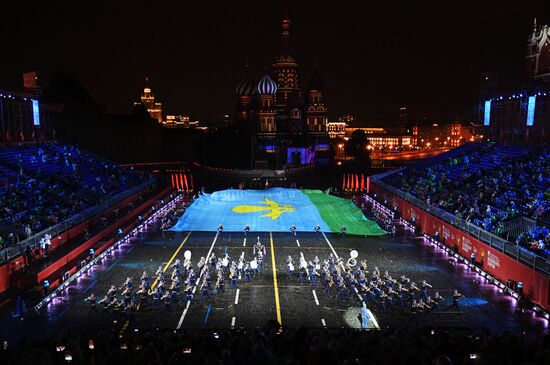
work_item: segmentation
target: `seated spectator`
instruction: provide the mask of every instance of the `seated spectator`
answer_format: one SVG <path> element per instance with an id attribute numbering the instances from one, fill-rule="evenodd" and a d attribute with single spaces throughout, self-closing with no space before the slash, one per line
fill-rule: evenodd
<path id="1" fill-rule="evenodd" d="M 122 168 L 97 156 L 81 152 L 77 147 L 62 145 L 55 143 L 47 143 L 42 145 L 22 146 L 10 147 L 14 154 L 4 154 L 0 161 L 0 167 L 16 172 L 8 181 L 7 190 L 0 195 L 0 227 L 4 227 L 0 231 L 8 240 L 1 245 L 12 245 L 18 242 L 20 237 L 28 238 L 35 232 L 39 232 L 107 199 L 109 195 L 143 181 L 143 176 L 132 170 Z"/>
<path id="2" fill-rule="evenodd" d="M 532 153 L 522 153 L 518 156 L 507 156 L 500 153 L 500 148 L 493 145 L 485 145 L 440 162 L 408 168 L 385 178 L 386 182 L 430 204 L 455 214 L 457 217 L 503 237 L 510 238 L 505 228 L 508 221 L 521 216 L 537 219 L 543 218 L 550 207 L 550 154 L 545 148 Z M 547 227 L 543 229 L 518 236 L 517 243 L 530 248 L 535 246 L 528 243 L 536 241 L 539 248 L 549 234 Z"/>

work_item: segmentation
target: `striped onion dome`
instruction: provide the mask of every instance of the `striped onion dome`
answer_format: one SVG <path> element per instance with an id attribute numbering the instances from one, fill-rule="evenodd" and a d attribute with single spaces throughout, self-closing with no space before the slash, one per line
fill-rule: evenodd
<path id="1" fill-rule="evenodd" d="M 239 96 L 252 96 L 254 95 L 256 90 L 255 87 L 255 83 L 247 74 L 242 80 L 236 87 L 236 94 Z"/>
<path id="2" fill-rule="evenodd" d="M 277 91 L 277 86 L 275 82 L 271 79 L 267 73 L 266 73 L 259 82 L 257 86 L 258 93 L 261 95 L 275 95 Z"/>

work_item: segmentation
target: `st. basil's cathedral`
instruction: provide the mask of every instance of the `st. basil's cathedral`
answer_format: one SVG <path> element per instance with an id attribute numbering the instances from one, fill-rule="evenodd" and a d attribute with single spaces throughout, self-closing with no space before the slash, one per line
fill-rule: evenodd
<path id="1" fill-rule="evenodd" d="M 307 82 L 305 93 L 299 88 L 298 66 L 289 51 L 289 40 L 290 20 L 286 14 L 281 23 L 282 46 L 280 55 L 276 57 L 275 61 L 256 82 L 247 71 L 245 76 L 236 88 L 238 102 L 235 119 L 236 125 L 248 130 L 251 136 L 251 168 L 278 168 L 290 166 L 328 163 L 329 147 L 327 131 L 328 116 L 327 109 L 323 96 L 323 80 L 317 67 Z"/>

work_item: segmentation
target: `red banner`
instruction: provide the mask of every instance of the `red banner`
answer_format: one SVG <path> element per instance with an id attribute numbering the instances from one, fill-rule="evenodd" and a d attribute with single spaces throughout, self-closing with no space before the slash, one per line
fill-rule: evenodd
<path id="1" fill-rule="evenodd" d="M 181 189 L 179 181 L 179 178 L 177 174 L 173 174 L 175 179 L 176 185 L 177 190 L 180 191 Z"/>
<path id="2" fill-rule="evenodd" d="M 187 191 L 189 191 L 189 188 L 186 174 L 184 174 L 183 177 L 184 177 L 185 189 Z"/>
<path id="3" fill-rule="evenodd" d="M 346 176 L 347 175 L 343 174 L 342 179 L 342 190 L 345 190 L 345 182 Z"/>

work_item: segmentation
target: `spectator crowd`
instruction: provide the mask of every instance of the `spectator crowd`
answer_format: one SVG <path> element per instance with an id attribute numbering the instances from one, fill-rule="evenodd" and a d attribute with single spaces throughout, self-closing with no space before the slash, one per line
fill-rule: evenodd
<path id="1" fill-rule="evenodd" d="M 467 330 L 459 331 L 432 329 L 391 329 L 364 331 L 346 329 L 336 330 L 309 330 L 303 329 L 278 331 L 275 323 L 268 323 L 265 328 L 254 330 L 237 330 L 218 332 L 201 331 L 193 332 L 154 329 L 148 330 L 130 331 L 124 334 L 117 330 L 90 335 L 70 332 L 57 336 L 46 337 L 38 340 L 24 339 L 18 344 L 7 343 L 4 349 L 0 349 L 0 364 L 50 364 L 59 363 L 82 364 L 237 364 L 241 365 L 254 364 L 434 364 L 438 365 L 457 364 L 550 364 L 550 339 L 548 335 L 534 339 L 506 333 L 500 335 L 482 334 Z"/>
<path id="2" fill-rule="evenodd" d="M 526 231 L 516 237 L 511 237 L 505 223 L 522 216 L 538 220 L 550 214 L 550 152 L 545 148 L 533 151 L 525 149 L 521 153 L 513 155 L 503 153 L 500 147 L 493 145 L 483 145 L 475 149 L 446 159 L 440 162 L 409 168 L 387 177 L 386 182 L 430 204 L 445 210 L 464 220 L 509 240 L 515 240 L 519 244 L 542 253 L 548 254 L 546 247 L 550 240 L 549 230 L 545 227 L 536 227 Z"/>
<path id="3" fill-rule="evenodd" d="M 9 147 L 0 152 L 0 168 L 8 173 L 8 183 L 0 192 L 0 248 L 12 245 L 103 201 L 108 195 L 122 190 L 143 180 L 142 176 L 129 169 L 124 169 L 111 162 L 89 153 L 81 151 L 78 147 L 51 142 L 46 144 Z"/>

